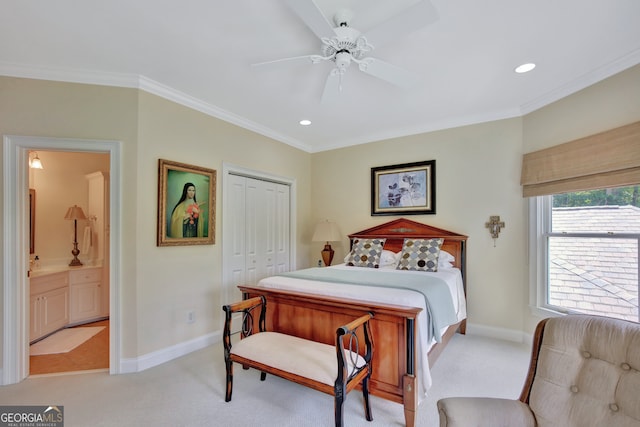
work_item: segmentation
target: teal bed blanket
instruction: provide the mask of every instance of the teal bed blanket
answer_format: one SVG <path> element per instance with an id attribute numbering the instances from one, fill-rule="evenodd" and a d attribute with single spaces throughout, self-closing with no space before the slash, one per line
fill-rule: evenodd
<path id="1" fill-rule="evenodd" d="M 282 276 L 302 279 L 354 285 L 404 289 L 415 291 L 424 296 L 427 314 L 427 322 L 428 326 L 427 335 L 429 343 L 433 337 L 437 342 L 441 342 L 441 329 L 457 322 L 457 317 L 449 288 L 443 280 L 433 276 L 427 272 L 416 274 L 399 274 L 378 269 L 370 271 L 359 269 L 351 271 L 347 269 L 317 268 L 310 268 L 284 273 L 277 274 Z"/>

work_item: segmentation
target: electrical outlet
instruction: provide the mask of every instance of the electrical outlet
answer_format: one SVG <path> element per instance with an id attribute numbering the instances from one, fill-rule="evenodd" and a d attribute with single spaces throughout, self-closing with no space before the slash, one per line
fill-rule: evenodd
<path id="1" fill-rule="evenodd" d="M 190 323 L 195 323 L 195 311 L 193 310 L 191 310 L 187 312 L 187 323 L 192 324 Z"/>

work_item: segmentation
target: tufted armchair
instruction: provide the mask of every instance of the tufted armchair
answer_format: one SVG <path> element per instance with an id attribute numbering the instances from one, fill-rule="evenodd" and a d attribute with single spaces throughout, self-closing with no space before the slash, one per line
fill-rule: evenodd
<path id="1" fill-rule="evenodd" d="M 597 316 L 583 315 L 568 315 L 563 317 L 546 319 L 540 322 L 536 328 L 529 371 L 519 400 L 491 398 L 455 397 L 441 399 L 437 402 L 441 427 L 501 427 L 531 426 L 578 427 L 640 427 L 640 323 Z"/>

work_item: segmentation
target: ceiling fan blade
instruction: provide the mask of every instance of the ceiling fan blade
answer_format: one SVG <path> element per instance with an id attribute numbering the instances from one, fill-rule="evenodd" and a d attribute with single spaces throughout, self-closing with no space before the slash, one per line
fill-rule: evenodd
<path id="1" fill-rule="evenodd" d="M 409 88 L 418 83 L 418 76 L 406 70 L 389 63 L 373 58 L 366 58 L 359 62 L 358 66 L 360 70 L 368 74 L 393 84 L 402 88 Z"/>
<path id="2" fill-rule="evenodd" d="M 364 36 L 369 43 L 376 48 L 389 42 L 395 39 L 406 35 L 416 30 L 431 24 L 437 21 L 438 15 L 436 10 L 429 0 L 422 0 L 365 33 Z"/>
<path id="3" fill-rule="evenodd" d="M 320 38 L 330 38 L 336 35 L 335 34 L 332 26 L 330 23 L 322 13 L 313 0 L 285 0 L 288 5 L 312 31 L 317 36 Z"/>
<path id="4" fill-rule="evenodd" d="M 324 60 L 330 59 L 317 55 L 305 55 L 301 56 L 291 57 L 256 63 L 251 64 L 252 67 L 274 64 L 284 62 L 302 62 L 315 64 Z"/>
<path id="5" fill-rule="evenodd" d="M 321 103 L 328 104 L 334 102 L 338 97 L 342 89 L 342 76 L 340 72 L 337 68 L 333 68 L 327 77 L 322 96 Z"/>

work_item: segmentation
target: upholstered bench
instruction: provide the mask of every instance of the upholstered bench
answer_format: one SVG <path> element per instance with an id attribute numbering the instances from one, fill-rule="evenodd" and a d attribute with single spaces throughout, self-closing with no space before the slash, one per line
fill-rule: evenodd
<path id="1" fill-rule="evenodd" d="M 266 332 L 265 327 L 266 299 L 262 297 L 256 297 L 240 302 L 223 306 L 225 313 L 225 322 L 223 335 L 226 370 L 226 402 L 231 400 L 233 381 L 233 361 L 247 368 L 254 368 L 261 371 L 261 380 L 264 381 L 268 373 L 334 396 L 335 426 L 343 426 L 342 408 L 346 394 L 358 385 L 362 384 L 366 420 L 373 421 L 368 394 L 368 385 L 371 374 L 371 363 L 373 348 L 370 335 L 369 322 L 373 315 L 369 314 L 362 316 L 343 326 L 337 328 L 335 345 L 330 345 L 275 332 Z M 234 313 L 242 313 L 242 322 L 241 339 L 232 345 L 231 340 L 232 318 Z M 255 319 L 253 314 L 259 307 L 258 331 L 254 331 Z M 362 348 L 357 334 L 360 326 L 364 340 Z"/>

